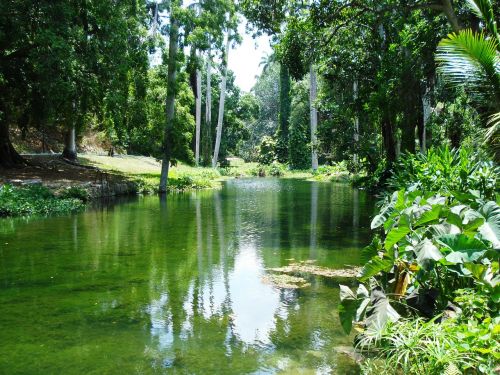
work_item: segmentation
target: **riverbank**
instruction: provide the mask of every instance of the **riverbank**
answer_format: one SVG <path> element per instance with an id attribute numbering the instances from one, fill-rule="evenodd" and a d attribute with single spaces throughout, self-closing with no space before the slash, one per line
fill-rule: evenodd
<path id="1" fill-rule="evenodd" d="M 137 194 L 153 194 L 157 192 L 160 177 L 161 163 L 157 159 L 143 156 L 121 155 L 112 157 L 93 154 L 84 154 L 79 156 L 79 163 L 70 163 L 55 155 L 24 155 L 29 164 L 26 168 L 4 170 L 0 171 L 0 208 L 0 216 L 21 216 L 76 211 L 82 209 L 88 201 L 96 200 L 101 198 Z M 256 177 L 274 177 L 320 181 L 349 180 L 349 175 L 343 166 L 321 167 L 315 174 L 310 171 L 290 171 L 283 165 L 275 163 L 265 166 L 254 163 L 245 163 L 242 159 L 230 158 L 228 166 L 216 169 L 201 167 L 194 167 L 179 163 L 170 169 L 168 187 L 170 192 L 219 188 L 222 181 L 233 178 Z"/>

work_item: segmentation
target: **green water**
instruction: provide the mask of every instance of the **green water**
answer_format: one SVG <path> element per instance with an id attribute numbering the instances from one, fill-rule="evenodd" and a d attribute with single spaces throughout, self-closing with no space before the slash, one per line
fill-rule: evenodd
<path id="1" fill-rule="evenodd" d="M 328 279 L 312 278 L 310 287 L 300 290 L 281 290 L 262 281 L 267 268 L 287 265 L 290 260 L 316 260 L 318 265 L 341 268 L 344 264 L 359 264 L 359 249 L 369 241 L 369 218 L 373 210 L 373 199 L 347 185 L 276 179 L 229 180 L 221 190 L 171 195 L 165 200 L 155 197 L 140 198 L 98 208 L 73 216 L 8 220 L 0 220 L 0 374 L 210 374 L 349 374 L 357 371 L 349 362 L 343 348 L 350 346 L 351 338 L 343 334 L 337 316 L 338 284 Z"/>

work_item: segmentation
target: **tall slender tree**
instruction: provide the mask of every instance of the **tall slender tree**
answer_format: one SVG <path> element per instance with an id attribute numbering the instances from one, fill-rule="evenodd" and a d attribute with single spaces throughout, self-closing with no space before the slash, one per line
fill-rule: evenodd
<path id="1" fill-rule="evenodd" d="M 177 58 L 179 38 L 179 8 L 182 4 L 182 0 L 173 0 L 171 3 L 170 18 L 169 44 L 168 61 L 167 94 L 165 107 L 166 117 L 166 123 L 164 133 L 163 155 L 159 189 L 160 193 L 165 193 L 167 190 L 169 167 L 172 154 L 172 148 L 174 124 L 175 108 L 176 80 L 177 72 Z"/>
<path id="2" fill-rule="evenodd" d="M 226 91 L 228 60 L 231 39 L 230 30 L 227 36 L 227 40 L 226 47 L 222 64 L 222 78 L 220 88 L 219 110 L 218 115 L 218 120 L 216 134 L 216 138 L 213 157 L 212 160 L 212 168 L 216 168 L 218 160 L 220 148 L 222 133 L 223 122 L 224 114 L 224 110 Z"/>

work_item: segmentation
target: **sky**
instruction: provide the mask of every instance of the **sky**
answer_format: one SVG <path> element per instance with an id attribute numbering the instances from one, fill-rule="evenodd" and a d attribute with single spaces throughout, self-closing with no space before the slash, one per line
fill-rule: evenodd
<path id="1" fill-rule="evenodd" d="M 239 32 L 243 39 L 242 43 L 230 51 L 228 68 L 235 73 L 237 87 L 244 91 L 249 92 L 255 83 L 255 76 L 260 74 L 262 70 L 262 66 L 259 66 L 262 57 L 270 54 L 272 50 L 269 44 L 269 37 L 263 36 L 253 39 L 252 36 L 245 33 L 245 24 L 241 23 L 239 26 Z"/>
<path id="2" fill-rule="evenodd" d="M 269 55 L 272 51 L 270 44 L 270 38 L 266 35 L 261 36 L 253 39 L 251 35 L 245 32 L 246 21 L 245 17 L 241 17 L 241 21 L 238 28 L 238 31 L 242 38 L 242 43 L 231 50 L 229 54 L 229 69 L 234 72 L 236 84 L 242 91 L 249 92 L 256 82 L 256 76 L 260 74 L 263 67 L 259 65 L 263 56 Z M 156 53 L 150 56 L 150 62 L 153 66 L 161 63 L 161 52 L 156 50 Z M 189 53 L 189 51 L 185 49 L 185 53 Z M 165 40 L 168 37 L 164 36 Z"/>

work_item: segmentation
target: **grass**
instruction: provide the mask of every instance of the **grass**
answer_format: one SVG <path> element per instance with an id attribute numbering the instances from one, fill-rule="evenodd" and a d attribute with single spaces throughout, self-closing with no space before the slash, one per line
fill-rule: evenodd
<path id="1" fill-rule="evenodd" d="M 314 173 L 310 170 L 290 170 L 284 165 L 276 163 L 269 166 L 264 166 L 257 163 L 247 163 L 239 158 L 229 158 L 230 166 L 216 169 L 204 167 L 195 167 L 180 163 L 176 166 L 170 168 L 168 185 L 171 191 L 181 191 L 191 189 L 200 189 L 215 188 L 219 186 L 221 181 L 229 178 L 242 177 L 269 176 L 316 181 L 330 181 L 350 178 L 348 173 L 341 164 L 331 167 L 321 167 Z M 112 157 L 97 155 L 80 155 L 80 161 L 84 164 L 92 165 L 101 169 L 123 175 L 138 183 L 140 192 L 156 192 L 159 183 L 161 163 L 154 158 L 142 156 L 122 155 Z"/>
<path id="2" fill-rule="evenodd" d="M 124 155 L 120 155 L 112 157 L 97 155 L 81 155 L 79 158 L 83 164 L 92 165 L 99 168 L 99 169 L 123 175 L 137 183 L 139 187 L 139 192 L 144 193 L 151 193 L 157 191 L 159 183 L 161 170 L 161 163 L 154 158 L 142 156 Z M 178 165 L 170 168 L 168 185 L 171 191 L 181 191 L 191 189 L 205 189 L 218 187 L 224 178 L 219 171 L 214 169 L 201 167 L 199 168 L 179 163 Z"/>

